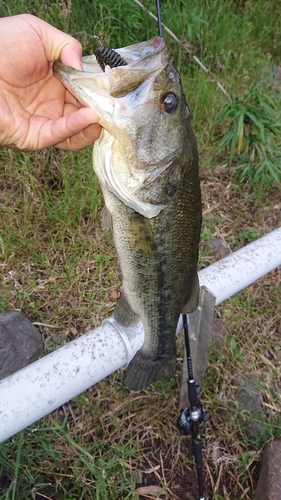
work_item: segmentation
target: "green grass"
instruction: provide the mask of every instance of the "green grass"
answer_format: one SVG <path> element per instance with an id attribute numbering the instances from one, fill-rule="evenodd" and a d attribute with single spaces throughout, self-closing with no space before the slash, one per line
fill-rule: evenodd
<path id="1" fill-rule="evenodd" d="M 23 500 L 33 498 L 52 498 L 55 493 L 56 498 L 108 500 L 108 499 L 131 498 L 131 493 L 135 488 L 134 476 L 126 475 L 126 465 L 133 461 L 141 450 L 135 449 L 130 439 L 121 445 L 109 445 L 101 450 L 98 441 L 88 442 L 86 448 L 82 438 L 80 443 L 76 434 L 75 441 L 71 436 L 66 417 L 61 423 L 51 418 L 51 425 L 43 421 L 40 428 L 33 426 L 15 436 L 13 440 L 0 449 L 0 475 L 8 482 L 8 488 L 0 499 Z M 71 458 L 71 470 L 67 465 Z"/>
<path id="2" fill-rule="evenodd" d="M 23 310 L 30 320 L 48 325 L 40 327 L 45 353 L 97 326 L 113 310 L 120 285 L 120 272 L 111 236 L 101 230 L 100 211 L 103 205 L 98 185 L 92 169 L 91 148 L 75 154 L 50 149 L 35 153 L 20 153 L 4 149 L 0 150 L 0 267 L 1 279 L 0 312 L 17 308 Z M 44 419 L 0 445 L 0 500 L 16 500 L 145 499 L 153 496 L 137 494 L 139 487 L 156 485 L 164 490 L 157 497 L 167 500 L 181 500 L 189 483 L 196 490 L 196 479 L 189 439 L 179 437 L 175 424 L 178 413 L 178 398 L 183 345 L 179 338 L 178 373 L 172 381 L 164 380 L 134 398 L 122 386 L 123 369 L 115 373 Z M 248 442 L 243 436 L 235 411 L 229 411 L 235 403 L 232 388 L 234 378 L 256 374 L 264 400 L 264 412 L 269 438 L 280 437 L 281 388 L 280 383 L 280 270 L 276 270 L 216 308 L 216 318 L 226 327 L 226 334 L 219 346 L 212 344 L 201 400 L 213 416 L 204 433 L 204 470 L 210 498 L 251 499 L 255 486 L 264 442 Z M 246 178 L 239 184 L 227 152 L 219 151 L 215 140 L 227 131 L 226 124 L 215 124 L 215 117 L 225 103 L 225 97 L 208 75 L 167 35 L 170 56 L 180 72 L 186 97 L 193 114 L 193 126 L 196 133 L 200 155 L 204 218 L 199 266 L 208 266 L 217 258 L 212 254 L 211 238 L 220 238 L 232 252 L 280 225 L 280 184 L 273 193 L 264 188 L 257 205 L 249 182 Z M 272 63 L 281 65 L 281 6 L 275 1 L 232 1 L 220 0 L 201 2 L 162 0 L 162 21 L 183 41 L 187 42 L 230 94 L 236 94 L 241 100 L 264 76 L 264 72 Z M 84 54 L 93 53 L 97 43 L 86 34 L 97 34 L 104 43 L 116 47 L 151 38 L 157 34 L 157 25 L 131 0 L 94 2 L 21 0 L 0 3 L 0 16 L 29 12 L 37 15 L 61 29 L 76 36 L 83 45 Z M 146 0 L 145 5 L 155 13 L 154 2 Z"/>
<path id="3" fill-rule="evenodd" d="M 252 187 L 257 187 L 257 201 L 265 184 L 274 191 L 274 184 L 280 184 L 281 178 L 280 147 L 280 104 L 279 94 L 269 87 L 270 79 L 268 78 L 266 87 L 266 80 L 255 85 L 240 100 L 236 95 L 232 95 L 232 100 L 222 107 L 215 119 L 217 124 L 227 121 L 229 122 L 229 128 L 219 139 L 219 147 L 230 151 L 230 161 L 235 160 L 236 165 L 237 179 L 239 184 L 245 178 L 249 179 Z"/>

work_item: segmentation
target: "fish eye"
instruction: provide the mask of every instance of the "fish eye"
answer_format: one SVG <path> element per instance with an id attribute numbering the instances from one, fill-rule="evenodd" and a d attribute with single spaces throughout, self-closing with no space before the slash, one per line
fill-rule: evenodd
<path id="1" fill-rule="evenodd" d="M 178 102 L 177 98 L 174 93 L 169 92 L 168 93 L 161 97 L 161 103 L 164 110 L 168 113 L 171 113 L 175 111 L 177 107 Z"/>

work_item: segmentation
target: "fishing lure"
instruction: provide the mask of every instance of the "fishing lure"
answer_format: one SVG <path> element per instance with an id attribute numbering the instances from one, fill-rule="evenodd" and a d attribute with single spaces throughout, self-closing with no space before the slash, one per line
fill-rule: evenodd
<path id="1" fill-rule="evenodd" d="M 112 68 L 120 66 L 124 66 L 128 64 L 115 50 L 105 46 L 101 45 L 101 46 L 97 48 L 94 52 L 98 63 L 102 70 L 105 72 L 105 66 L 107 65 L 111 67 L 109 68 Z"/>

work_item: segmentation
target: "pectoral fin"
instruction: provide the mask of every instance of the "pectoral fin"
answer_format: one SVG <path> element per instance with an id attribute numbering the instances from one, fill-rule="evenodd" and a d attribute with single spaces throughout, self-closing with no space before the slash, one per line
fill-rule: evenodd
<path id="1" fill-rule="evenodd" d="M 106 231 L 112 230 L 112 226 L 111 217 L 105 205 L 102 209 L 101 213 L 102 223 L 102 228 L 105 232 Z"/>
<path id="2" fill-rule="evenodd" d="M 130 248 L 135 252 L 144 257 L 149 258 L 153 257 L 156 250 L 156 246 L 153 233 L 151 222 L 150 220 L 135 212 L 130 216 L 130 230 L 127 237 L 127 243 Z"/>

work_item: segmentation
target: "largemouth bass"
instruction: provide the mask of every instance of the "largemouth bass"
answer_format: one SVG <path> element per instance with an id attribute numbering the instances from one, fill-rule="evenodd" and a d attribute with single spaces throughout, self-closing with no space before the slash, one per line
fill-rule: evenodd
<path id="1" fill-rule="evenodd" d="M 124 383 L 127 388 L 137 392 L 163 377 L 166 371 L 169 377 L 174 377 L 176 366 L 176 329 L 180 313 L 193 311 L 197 308 L 199 287 L 197 273 L 198 247 L 201 223 L 201 200 L 196 142 L 191 127 L 190 111 L 183 95 L 179 76 L 169 59 L 164 39 L 157 37 L 152 40 L 116 50 L 128 65 L 112 68 L 106 66 L 103 73 L 94 56 L 83 57 L 82 61 L 84 72 L 75 70 L 57 61 L 54 66 L 54 73 L 81 103 L 95 110 L 99 117 L 99 123 L 103 128 L 100 138 L 95 142 L 93 154 L 93 165 L 101 186 L 118 256 L 123 279 L 120 296 L 114 311 L 114 317 L 121 325 L 132 325 L 140 318 L 143 323 L 145 334 L 144 344 L 129 364 L 125 374 Z"/>

